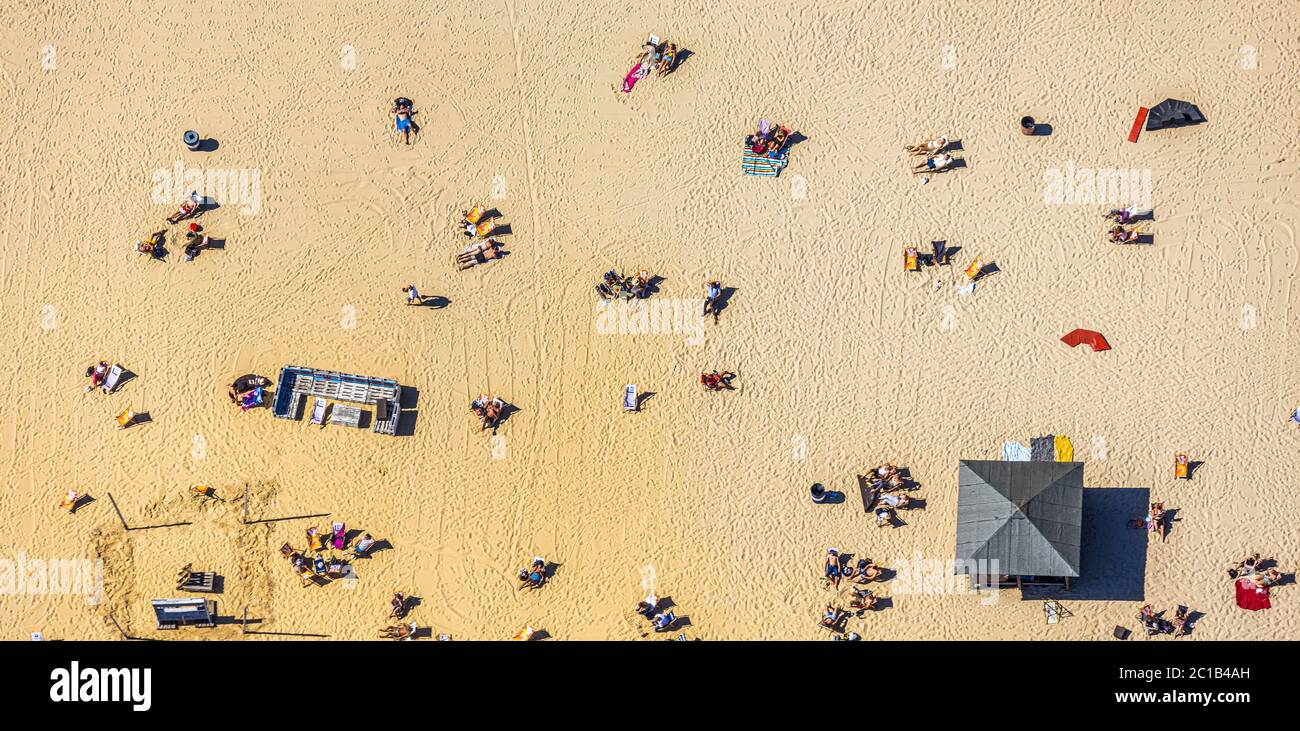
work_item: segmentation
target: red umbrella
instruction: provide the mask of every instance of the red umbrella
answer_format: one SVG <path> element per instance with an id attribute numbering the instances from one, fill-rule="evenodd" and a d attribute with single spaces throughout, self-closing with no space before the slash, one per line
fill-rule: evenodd
<path id="1" fill-rule="evenodd" d="M 1109 350 L 1111 346 L 1100 332 L 1082 329 L 1075 329 L 1060 339 L 1071 347 L 1086 343 L 1095 351 L 1102 351 Z"/>

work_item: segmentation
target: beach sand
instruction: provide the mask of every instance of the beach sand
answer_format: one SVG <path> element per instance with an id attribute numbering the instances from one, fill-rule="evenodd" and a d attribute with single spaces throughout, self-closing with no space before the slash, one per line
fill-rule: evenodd
<path id="1" fill-rule="evenodd" d="M 829 545 L 895 568 L 954 555 L 958 459 L 999 459 L 1002 441 L 1070 435 L 1089 488 L 1083 596 L 1060 596 L 1073 616 L 1047 626 L 1038 600 L 877 587 L 890 606 L 847 624 L 868 639 L 1105 639 L 1145 602 L 1200 611 L 1193 639 L 1293 639 L 1300 631 L 1300 598 L 1286 585 L 1264 613 L 1236 609 L 1225 567 L 1254 550 L 1296 568 L 1300 432 L 1285 419 L 1300 402 L 1294 322 L 1297 306 L 1296 22 L 1293 3 L 1123 2 L 1025 4 L 798 2 L 763 10 L 732 0 L 628 8 L 612 2 L 343 2 L 51 3 L 17 0 L 0 11 L 0 349 L 10 361 L 0 377 L 0 559 L 103 559 L 103 596 L 0 595 L 2 638 L 107 639 L 129 636 L 237 639 L 245 608 L 259 639 L 376 637 L 394 590 L 418 598 L 411 620 L 457 639 L 506 639 L 528 624 L 556 639 L 641 640 L 648 629 L 630 610 L 648 589 L 671 599 L 691 639 L 821 639 L 820 609 L 849 596 L 821 587 L 821 559 Z M 404 437 L 275 419 L 268 409 L 239 413 L 224 388 L 247 371 L 273 377 L 288 363 L 396 379 L 419 394 Z M 1046 202 L 1045 175 L 1068 169 L 1149 171 L 1154 243 L 1126 248 L 1105 243 L 1101 212 L 1131 201 Z M 347 581 L 303 589 L 277 550 L 336 519 L 388 542 Z M 610 267 L 662 276 L 651 304 L 692 314 L 663 333 L 625 333 L 598 313 L 593 286 Z M 223 576 L 217 629 L 155 632 L 148 599 L 174 596 L 173 575 L 185 563 Z M 886 459 L 910 469 L 927 504 L 898 529 L 877 529 L 862 509 L 853 476 Z M 175 209 L 193 170 L 220 205 L 197 219 L 225 247 L 182 261 L 179 225 L 168 227 L 170 258 L 155 263 L 132 250 Z M 482 200 L 510 226 L 504 261 L 458 273 L 457 213 Z M 742 176 L 739 145 L 762 115 L 803 133 L 781 178 Z M 615 91 L 647 32 L 692 51 L 673 75 Z M 965 166 L 920 185 L 901 146 L 941 132 L 960 140 Z M 1125 138 L 1137 109 L 1171 97 L 1196 102 L 1209 124 Z M 1154 499 L 1178 510 L 1167 543 L 1150 545 L 1125 524 Z M 960 248 L 950 269 L 903 272 L 901 248 L 938 239 Z M 83 368 L 103 357 L 138 374 L 116 394 L 84 393 Z M 480 431 L 466 405 L 487 389 L 517 407 L 494 436 Z M 421 131 L 409 147 L 394 136 L 389 108 L 396 96 L 413 98 Z M 717 324 L 692 319 L 709 278 L 734 288 Z M 517 591 L 514 572 L 536 554 L 559 565 L 545 589 Z M 1103 331 L 1114 350 L 1069 349 L 1058 338 L 1078 326 Z M 705 393 L 696 379 L 712 368 L 738 371 L 737 392 Z M 975 255 L 999 267 L 966 296 L 954 288 Z M 211 192 L 210 171 L 242 172 L 246 188 Z M 625 383 L 652 393 L 635 415 L 620 408 Z M 208 152 L 187 152 L 179 138 L 189 128 L 218 143 Z M 1014 127 L 1024 114 L 1051 126 L 1051 135 L 1024 138 Z M 95 498 L 71 516 L 56 507 L 67 488 Z M 1174 453 L 1202 462 L 1191 481 L 1173 480 Z M 812 505 L 811 482 L 845 493 L 842 504 Z M 435 306 L 404 307 L 400 288 L 414 282 Z M 118 431 L 112 417 L 130 405 L 150 422 Z M 188 496 L 194 483 L 213 484 L 224 503 Z M 251 519 L 322 517 L 243 524 L 244 485 Z"/>

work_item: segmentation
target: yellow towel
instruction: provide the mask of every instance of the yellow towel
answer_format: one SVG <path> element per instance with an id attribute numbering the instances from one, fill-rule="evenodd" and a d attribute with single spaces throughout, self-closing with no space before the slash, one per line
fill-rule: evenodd
<path id="1" fill-rule="evenodd" d="M 1062 435 L 1055 435 L 1055 441 L 1056 461 L 1061 462 L 1074 462 L 1074 453 L 1073 446 L 1070 439 L 1066 436 Z"/>

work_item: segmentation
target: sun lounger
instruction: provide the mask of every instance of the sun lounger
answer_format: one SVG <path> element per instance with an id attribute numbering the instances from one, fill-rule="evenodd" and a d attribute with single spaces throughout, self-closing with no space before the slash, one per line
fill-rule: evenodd
<path id="1" fill-rule="evenodd" d="M 137 415 L 132 409 L 127 408 L 116 416 L 116 420 L 120 428 L 124 429 L 130 426 L 134 421 Z"/>
<path id="2" fill-rule="evenodd" d="M 487 210 L 485 206 L 481 204 L 476 204 L 470 211 L 465 214 L 465 220 L 467 223 L 476 225 L 480 223 Z"/>
<path id="3" fill-rule="evenodd" d="M 933 241 L 931 242 L 933 253 L 933 263 L 936 265 L 941 265 L 946 264 L 947 250 L 946 242 L 942 241 Z"/>
<path id="4" fill-rule="evenodd" d="M 316 398 L 310 424 L 324 426 L 324 422 L 328 406 L 327 401 L 323 398 Z"/>
<path id="5" fill-rule="evenodd" d="M 1175 479 L 1189 479 L 1189 464 L 1187 456 L 1183 454 L 1177 454 L 1175 464 Z"/>
<path id="6" fill-rule="evenodd" d="M 105 393 L 112 393 L 118 386 L 124 372 L 123 367 L 119 364 L 114 364 L 109 371 L 101 387 Z"/>
<path id="7" fill-rule="evenodd" d="M 905 271 L 913 272 L 920 271 L 920 266 L 918 253 L 916 247 L 906 247 L 904 250 L 904 257 L 905 261 L 904 266 Z"/>
<path id="8" fill-rule="evenodd" d="M 973 282 L 978 278 L 985 265 L 981 257 L 977 257 L 965 271 L 965 275 Z"/>
<path id="9" fill-rule="evenodd" d="M 198 572 L 190 571 L 188 566 L 179 574 L 177 590 L 192 592 L 215 592 L 215 572 Z"/>
<path id="10" fill-rule="evenodd" d="M 637 388 L 635 384 L 626 384 L 623 403 L 624 411 L 637 411 L 637 403 L 638 399 Z"/>
<path id="11" fill-rule="evenodd" d="M 496 219 L 489 219 L 491 220 L 483 221 L 475 226 L 475 237 L 482 238 L 487 236 L 493 232 L 496 226 Z"/>
<path id="12" fill-rule="evenodd" d="M 59 507 L 74 513 L 78 502 L 80 501 L 80 496 L 78 492 L 74 490 L 69 490 L 64 500 L 60 503 Z"/>

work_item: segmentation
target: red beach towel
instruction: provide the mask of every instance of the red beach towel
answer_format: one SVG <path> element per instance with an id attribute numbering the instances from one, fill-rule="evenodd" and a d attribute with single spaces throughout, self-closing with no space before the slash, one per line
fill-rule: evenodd
<path id="1" fill-rule="evenodd" d="M 1111 347 L 1101 333 L 1095 331 L 1080 329 L 1076 329 L 1061 338 L 1062 341 L 1071 347 L 1086 343 L 1095 351 L 1102 351 L 1109 350 Z"/>
<path id="2" fill-rule="evenodd" d="M 1236 580 L 1236 602 L 1239 607 L 1248 610 L 1253 611 L 1271 608 L 1268 590 L 1256 586 L 1252 578 L 1248 577 L 1243 577 Z"/>

